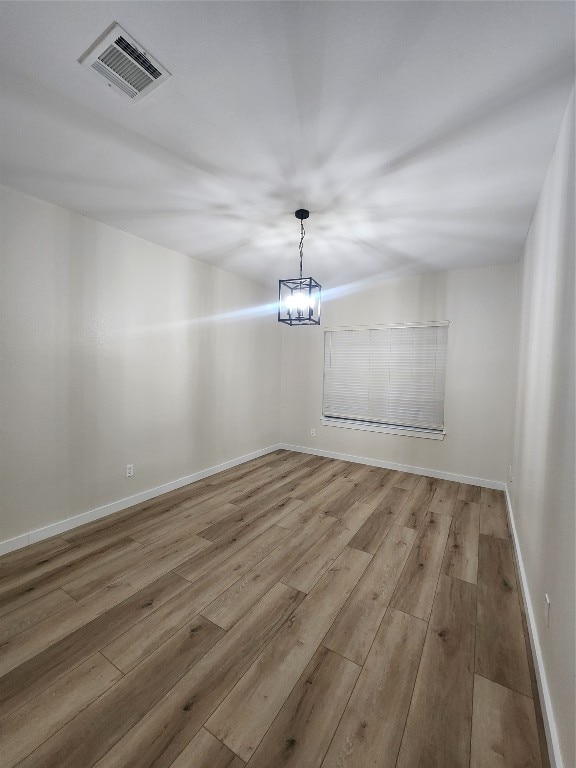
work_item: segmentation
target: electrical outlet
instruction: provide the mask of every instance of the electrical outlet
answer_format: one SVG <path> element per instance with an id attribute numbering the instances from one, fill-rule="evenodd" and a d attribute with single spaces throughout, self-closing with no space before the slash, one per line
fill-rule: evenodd
<path id="1" fill-rule="evenodd" d="M 545 600 L 545 613 L 546 625 L 548 629 L 550 625 L 550 599 L 548 594 L 544 594 Z"/>
<path id="2" fill-rule="evenodd" d="M 310 433 L 311 437 L 315 437 L 316 436 L 316 432 L 315 428 L 311 428 Z"/>
<path id="3" fill-rule="evenodd" d="M 133 476 L 134 472 L 134 466 L 133 464 L 130 464 L 126 465 L 126 477 L 128 478 Z"/>

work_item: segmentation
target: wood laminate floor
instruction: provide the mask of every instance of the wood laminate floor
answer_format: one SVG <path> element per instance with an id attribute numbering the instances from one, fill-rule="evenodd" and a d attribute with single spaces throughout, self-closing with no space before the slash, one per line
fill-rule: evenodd
<path id="1" fill-rule="evenodd" d="M 0 558 L 0 768 L 277 768 L 549 768 L 503 494 L 494 490 L 279 450 L 127 510 Z"/>

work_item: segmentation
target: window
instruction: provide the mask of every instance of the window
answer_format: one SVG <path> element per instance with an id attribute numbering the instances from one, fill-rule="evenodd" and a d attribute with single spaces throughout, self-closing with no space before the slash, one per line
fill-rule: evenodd
<path id="1" fill-rule="evenodd" d="M 442 437 L 444 433 L 444 393 L 448 322 L 398 325 L 379 328 L 364 328 L 325 331 L 323 423 L 432 437 Z"/>

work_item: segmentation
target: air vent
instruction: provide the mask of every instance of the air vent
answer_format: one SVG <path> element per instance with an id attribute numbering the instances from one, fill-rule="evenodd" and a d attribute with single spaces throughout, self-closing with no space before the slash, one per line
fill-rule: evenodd
<path id="1" fill-rule="evenodd" d="M 155 60 L 132 38 L 115 21 L 90 47 L 77 61 L 106 79 L 108 85 L 135 101 L 139 100 L 148 94 L 172 75 Z"/>

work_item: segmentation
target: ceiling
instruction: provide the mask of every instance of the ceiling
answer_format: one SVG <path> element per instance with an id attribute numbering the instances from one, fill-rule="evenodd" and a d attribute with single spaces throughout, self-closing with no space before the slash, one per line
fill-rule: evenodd
<path id="1" fill-rule="evenodd" d="M 326 286 L 431 271 L 517 261 L 520 255 L 574 81 L 574 4 L 570 2 L 320 2 L 0 2 L 1 141 L 0 170 L 2 183 L 164 246 L 268 285 L 298 273 L 299 222 L 293 216 L 296 207 L 310 208 L 303 269 Z M 115 92 L 76 60 L 114 19 L 173 75 L 167 82 L 137 104 Z"/>

